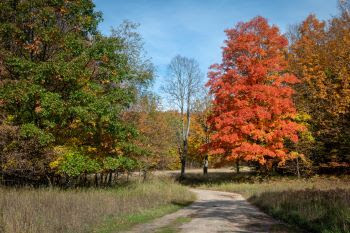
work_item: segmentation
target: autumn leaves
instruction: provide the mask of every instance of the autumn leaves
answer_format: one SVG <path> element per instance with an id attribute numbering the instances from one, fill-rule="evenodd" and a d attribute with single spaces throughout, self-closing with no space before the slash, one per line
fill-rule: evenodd
<path id="1" fill-rule="evenodd" d="M 213 65 L 210 73 L 208 85 L 214 98 L 212 112 L 208 121 L 214 133 L 211 138 L 211 142 L 206 146 L 211 154 L 225 154 L 226 160 L 241 160 L 255 162 L 263 165 L 270 161 L 269 165 L 282 163 L 289 158 L 291 152 L 283 145 L 286 139 L 298 143 L 298 133 L 305 130 L 304 126 L 294 121 L 296 110 L 292 98 L 294 92 L 290 85 L 300 82 L 295 76 L 286 72 L 287 66 L 286 53 L 288 42 L 276 26 L 270 26 L 265 18 L 257 17 L 246 23 L 238 23 L 235 28 L 226 31 L 227 37 L 223 51 L 223 60 L 221 64 Z"/>
<path id="2" fill-rule="evenodd" d="M 204 147 L 213 155 L 219 154 L 229 161 L 237 161 L 242 160 L 259 164 L 268 169 L 299 158 L 313 170 L 320 171 L 324 168 L 341 169 L 349 167 L 350 133 L 350 69 L 349 65 L 350 53 L 350 24 L 349 5 L 340 2 L 340 14 L 327 21 L 319 21 L 315 15 L 311 15 L 301 23 L 290 28 L 286 36 L 282 35 L 277 27 L 269 25 L 265 18 L 257 17 L 246 23 L 239 23 L 232 29 L 226 31 L 227 37 L 223 51 L 222 63 L 213 65 L 210 72 L 208 85 L 214 97 L 212 111 L 208 121 L 213 132 L 210 143 Z"/>

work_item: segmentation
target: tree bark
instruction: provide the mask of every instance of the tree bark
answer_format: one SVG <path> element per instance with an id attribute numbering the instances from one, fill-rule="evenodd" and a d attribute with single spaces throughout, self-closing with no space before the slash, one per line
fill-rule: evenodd
<path id="1" fill-rule="evenodd" d="M 84 172 L 83 177 L 83 186 L 88 186 L 88 181 L 87 174 L 88 173 Z"/>
<path id="2" fill-rule="evenodd" d="M 188 143 L 186 138 L 183 142 L 183 152 L 181 158 L 181 172 L 180 177 L 183 178 L 184 178 L 185 175 L 186 161 L 188 150 Z"/>
<path id="3" fill-rule="evenodd" d="M 103 184 L 103 173 L 100 173 L 100 186 L 104 185 Z"/>
<path id="4" fill-rule="evenodd" d="M 296 159 L 297 173 L 298 179 L 300 179 L 300 173 L 299 160 L 297 157 Z"/>
<path id="5" fill-rule="evenodd" d="M 95 185 L 97 188 L 98 184 L 98 176 L 96 172 L 95 174 Z"/>
<path id="6" fill-rule="evenodd" d="M 185 169 L 186 163 L 186 159 L 182 158 L 181 159 L 181 171 L 180 178 L 183 179 L 185 175 Z"/>
<path id="7" fill-rule="evenodd" d="M 204 160 L 203 169 L 203 174 L 206 175 L 208 174 L 208 155 L 206 155 Z"/>
<path id="8" fill-rule="evenodd" d="M 107 185 L 108 183 L 108 172 L 104 177 L 104 184 Z"/>
<path id="9" fill-rule="evenodd" d="M 49 187 L 52 188 L 53 186 L 53 184 L 50 176 L 48 175 L 46 175 L 46 176 L 48 183 Z"/>
<path id="10" fill-rule="evenodd" d="M 112 184 L 112 177 L 113 173 L 111 171 L 109 174 L 109 178 L 108 183 L 110 187 Z"/>

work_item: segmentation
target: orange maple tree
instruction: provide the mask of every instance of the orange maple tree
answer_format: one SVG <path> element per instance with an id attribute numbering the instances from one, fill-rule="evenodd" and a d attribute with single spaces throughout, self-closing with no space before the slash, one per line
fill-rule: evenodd
<path id="1" fill-rule="evenodd" d="M 295 152 L 288 151 L 284 144 L 285 140 L 289 140 L 295 143 L 298 141 L 298 132 L 304 130 L 303 126 L 293 121 L 296 111 L 292 100 L 293 90 L 289 85 L 300 82 L 295 76 L 286 72 L 287 63 L 285 58 L 285 54 L 288 43 L 287 39 L 279 33 L 279 29 L 275 26 L 270 26 L 265 18 L 257 17 L 246 23 L 238 23 L 235 28 L 225 31 L 228 37 L 223 48 L 223 58 L 221 64 L 212 65 L 207 84 L 210 88 L 211 93 L 214 97 L 212 112 L 208 120 L 211 128 L 214 132 L 211 137 L 211 143 L 204 145 L 210 153 L 224 155 L 227 160 L 241 160 L 258 162 L 262 165 L 269 161 L 276 161 L 282 163 L 291 157 L 295 157 Z"/>

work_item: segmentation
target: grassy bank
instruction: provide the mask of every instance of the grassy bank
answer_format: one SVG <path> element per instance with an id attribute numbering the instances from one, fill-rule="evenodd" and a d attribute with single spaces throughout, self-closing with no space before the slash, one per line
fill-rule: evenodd
<path id="1" fill-rule="evenodd" d="M 234 178 L 234 175 L 229 179 L 223 182 L 216 182 L 215 175 L 212 178 L 208 177 L 201 180 L 197 177 L 195 184 L 196 187 L 239 193 L 246 197 L 249 201 L 276 218 L 304 229 L 308 232 L 327 233 L 346 233 L 350 232 L 350 184 L 349 177 L 338 178 L 334 177 L 316 177 L 309 179 L 281 178 L 272 178 L 265 180 L 248 176 L 243 174 Z"/>
<path id="2" fill-rule="evenodd" d="M 37 233 L 41 232 L 60 233 L 72 232 L 77 233 L 84 232 L 102 232 L 106 233 L 126 228 L 134 224 L 146 221 L 176 210 L 182 206 L 187 204 L 194 200 L 194 195 L 184 187 L 168 179 L 157 179 L 142 183 L 134 183 L 122 188 L 100 189 L 69 190 L 49 189 L 16 189 L 0 188 L 0 232 L 12 233 L 16 232 Z"/>

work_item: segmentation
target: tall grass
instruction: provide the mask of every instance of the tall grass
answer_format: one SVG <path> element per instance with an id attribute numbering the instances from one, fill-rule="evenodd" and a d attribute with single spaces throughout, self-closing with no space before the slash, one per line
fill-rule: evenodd
<path id="1" fill-rule="evenodd" d="M 193 200 L 194 196 L 184 187 L 170 180 L 158 179 L 143 183 L 135 183 L 126 187 L 121 188 L 101 189 L 65 190 L 53 189 L 32 189 L 26 188 L 18 189 L 0 188 L 0 232 L 13 233 L 40 233 L 44 232 L 53 233 L 61 233 L 72 232 L 76 233 L 85 232 L 92 232 L 94 228 L 100 224 L 105 220 L 112 217 L 116 218 L 131 214 L 139 213 L 148 209 L 175 203 L 180 204 L 185 204 Z"/>
<path id="2" fill-rule="evenodd" d="M 336 233 L 350 233 L 350 190 L 339 189 L 329 190 L 305 189 L 307 190 L 292 191 L 292 190 L 280 192 L 269 192 L 261 193 L 260 195 L 252 196 L 249 200 L 273 216 L 288 222 L 299 226 L 305 229 L 309 232 Z"/>
<path id="3" fill-rule="evenodd" d="M 254 195 L 258 195 L 262 193 L 269 192 L 277 192 L 289 190 L 298 190 L 313 189 L 320 190 L 343 189 L 350 189 L 350 177 L 345 177 L 341 178 L 335 177 L 316 177 L 305 179 L 299 179 L 292 177 L 291 178 L 285 177 L 274 177 L 267 179 L 262 179 L 254 178 L 249 175 L 247 175 L 245 179 L 243 174 L 241 174 L 239 179 L 233 179 L 223 182 L 216 182 L 209 178 L 203 182 L 200 182 L 195 186 L 203 188 L 208 188 L 220 190 L 225 191 L 237 192 L 248 198 Z"/>
<path id="4" fill-rule="evenodd" d="M 263 181 L 256 181 L 249 179 L 249 183 L 245 182 L 229 182 L 217 183 L 210 181 L 199 184 L 198 187 L 239 193 L 246 197 L 252 203 L 259 207 L 266 212 L 277 218 L 306 230 L 309 233 L 313 232 L 320 233 L 350 233 L 350 182 L 349 177 L 338 178 L 336 177 L 315 177 L 310 179 L 280 178 L 275 178 Z"/>

